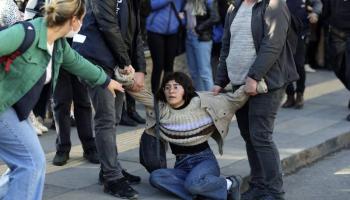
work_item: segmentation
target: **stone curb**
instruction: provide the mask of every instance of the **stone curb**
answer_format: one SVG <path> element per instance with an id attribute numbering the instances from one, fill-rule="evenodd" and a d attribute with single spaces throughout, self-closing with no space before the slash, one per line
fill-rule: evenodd
<path id="1" fill-rule="evenodd" d="M 337 136 L 333 138 L 327 140 L 317 145 L 299 152 L 285 158 L 281 160 L 284 175 L 289 175 L 296 172 L 300 169 L 309 165 L 330 154 L 350 146 L 350 131 L 343 134 Z M 246 191 L 248 188 L 248 181 L 250 177 L 249 174 L 243 176 L 243 181 L 241 191 Z"/>

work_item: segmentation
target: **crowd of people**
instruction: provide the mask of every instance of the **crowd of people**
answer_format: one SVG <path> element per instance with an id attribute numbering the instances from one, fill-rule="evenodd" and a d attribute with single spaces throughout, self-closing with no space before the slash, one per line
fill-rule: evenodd
<path id="1" fill-rule="evenodd" d="M 288 97 L 281 107 L 302 109 L 304 105 L 305 69 L 306 64 L 316 69 L 332 69 L 347 89 L 350 90 L 350 1 L 344 0 L 103 0 L 0 0 L 0 128 L 0 158 L 10 169 L 6 172 L 10 180 L 0 188 L 0 199 L 41 199 L 45 180 L 45 156 L 37 136 L 49 130 L 42 124 L 51 110 L 54 121 L 51 126 L 57 131 L 56 153 L 52 163 L 60 167 L 68 162 L 71 148 L 70 131 L 73 120 L 84 152 L 82 156 L 92 163 L 100 164 L 99 181 L 104 186 L 104 192 L 120 198 L 137 199 L 139 194 L 131 185 L 141 183 L 141 178 L 126 171 L 119 162 L 116 135 L 118 125 L 136 126 L 145 123 L 145 133 L 155 137 L 155 125 L 159 123 L 160 139 L 169 145 L 176 158 L 174 167 L 157 169 L 151 172 L 149 181 L 152 186 L 182 199 L 284 200 L 283 174 L 278 150 L 273 140 L 275 118 L 285 93 Z M 224 153 L 222 148 L 233 115 L 236 115 L 239 131 L 245 142 L 250 170 L 249 189 L 241 194 L 242 178 L 237 174 L 226 177 L 220 176 L 220 168 L 208 142 L 209 137 L 217 142 L 220 154 Z M 151 89 L 145 87 L 146 64 L 143 38 L 147 43 L 152 60 Z M 189 74 L 174 71 L 174 60 L 182 51 L 184 46 Z M 145 106 L 146 119 L 139 115 L 136 109 L 136 101 Z M 141 9 L 146 7 L 147 12 L 140 15 Z M 159 111 L 159 119 L 154 115 Z"/>

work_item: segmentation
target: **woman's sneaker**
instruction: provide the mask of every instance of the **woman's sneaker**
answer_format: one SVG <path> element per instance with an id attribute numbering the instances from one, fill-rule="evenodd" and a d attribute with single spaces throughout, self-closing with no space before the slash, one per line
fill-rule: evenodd
<path id="1" fill-rule="evenodd" d="M 233 175 L 226 178 L 232 182 L 232 184 L 228 192 L 227 200 L 240 200 L 241 195 L 240 194 L 240 190 L 242 182 L 242 177 Z"/>
<path id="2" fill-rule="evenodd" d="M 121 178 L 114 181 L 105 182 L 104 185 L 104 192 L 120 198 L 132 199 L 133 200 L 138 198 L 138 192 L 133 189 L 129 184 L 125 177 Z"/>

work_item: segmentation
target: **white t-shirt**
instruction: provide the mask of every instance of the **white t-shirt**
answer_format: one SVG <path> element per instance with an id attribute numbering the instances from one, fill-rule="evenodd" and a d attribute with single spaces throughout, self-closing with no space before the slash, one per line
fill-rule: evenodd
<path id="1" fill-rule="evenodd" d="M 45 84 L 49 83 L 51 79 L 52 73 L 52 58 L 54 43 L 51 45 L 48 43 L 47 44 L 48 53 L 52 56 L 51 57 L 48 64 L 46 71 L 46 77 Z"/>

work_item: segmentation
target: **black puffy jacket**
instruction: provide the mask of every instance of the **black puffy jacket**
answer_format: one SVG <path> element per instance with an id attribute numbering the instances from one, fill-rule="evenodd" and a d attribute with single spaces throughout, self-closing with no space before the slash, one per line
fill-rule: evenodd
<path id="1" fill-rule="evenodd" d="M 220 17 L 219 13 L 217 0 L 202 0 L 206 2 L 205 4 L 207 9 L 207 11 L 206 15 L 201 16 L 197 15 L 196 20 L 197 24 L 195 28 L 196 32 L 198 35 L 198 39 L 201 41 L 209 41 L 211 40 L 212 32 L 213 25 L 219 23 L 220 21 Z"/>

